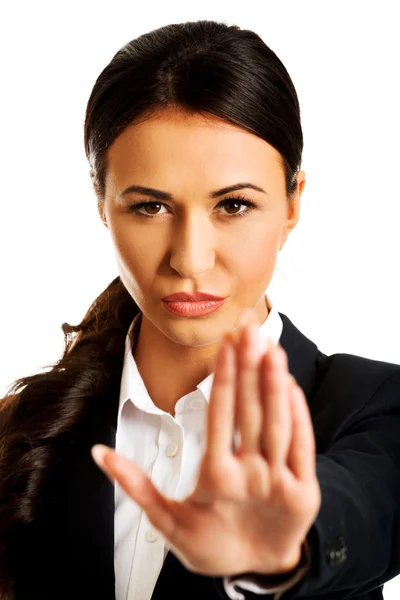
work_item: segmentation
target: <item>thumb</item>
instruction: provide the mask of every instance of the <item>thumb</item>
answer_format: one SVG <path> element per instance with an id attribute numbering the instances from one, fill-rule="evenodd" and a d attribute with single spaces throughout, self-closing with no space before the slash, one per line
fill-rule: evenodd
<path id="1" fill-rule="evenodd" d="M 140 468 L 135 462 L 130 460 L 123 456 L 116 453 L 113 449 L 101 444 L 97 444 L 92 447 L 91 452 L 93 458 L 96 463 L 105 473 L 114 484 L 115 479 L 126 494 L 140 506 L 146 513 L 152 524 L 169 540 L 175 528 L 175 520 L 171 510 L 174 502 L 170 501 L 161 494 L 153 484 L 150 479 Z"/>

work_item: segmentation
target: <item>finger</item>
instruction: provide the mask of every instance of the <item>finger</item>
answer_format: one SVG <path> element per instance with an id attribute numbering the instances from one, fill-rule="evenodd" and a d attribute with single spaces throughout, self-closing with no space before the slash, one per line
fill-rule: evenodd
<path id="1" fill-rule="evenodd" d="M 220 458 L 232 453 L 232 442 L 234 429 L 235 413 L 235 387 L 236 373 L 235 348 L 229 333 L 224 336 L 224 338 L 219 348 L 215 366 L 213 382 L 208 409 L 207 419 L 206 448 L 205 452 L 210 459 Z"/>
<path id="2" fill-rule="evenodd" d="M 169 509 L 170 501 L 162 496 L 144 472 L 132 461 L 123 456 L 118 454 L 112 449 L 101 444 L 97 444 L 91 449 L 92 456 L 96 463 L 106 474 L 111 479 L 115 479 L 127 495 L 135 501 L 146 513 L 152 524 L 169 540 L 173 537 L 173 533 L 176 525 L 175 520 Z"/>
<path id="3" fill-rule="evenodd" d="M 261 397 L 259 369 L 261 357 L 261 345 L 259 337 L 259 329 L 258 325 L 253 324 L 243 328 L 240 336 L 237 357 L 238 373 L 236 387 L 236 402 L 237 422 L 241 440 L 241 451 L 247 453 L 259 453 L 261 448 L 262 423 L 263 419 L 263 407 L 261 403 Z"/>
<path id="4" fill-rule="evenodd" d="M 291 392 L 291 402 L 293 423 L 291 444 L 290 445 L 287 464 L 295 476 L 303 481 L 309 480 L 315 478 L 316 462 L 316 449 L 313 425 L 310 414 L 308 404 L 303 391 L 297 384 L 293 382 Z"/>
<path id="5" fill-rule="evenodd" d="M 275 346 L 271 344 L 268 352 L 265 353 L 261 370 L 262 375 L 264 414 L 264 421 L 263 430 L 265 454 L 271 467 L 280 467 L 287 462 L 287 456 L 292 436 L 292 421 L 289 391 L 288 363 L 286 354 L 279 344 Z"/>

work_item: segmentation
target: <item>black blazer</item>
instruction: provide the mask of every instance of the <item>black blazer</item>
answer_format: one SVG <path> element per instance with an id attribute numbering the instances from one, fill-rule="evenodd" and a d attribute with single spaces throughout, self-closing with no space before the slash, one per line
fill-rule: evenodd
<path id="1" fill-rule="evenodd" d="M 381 600 L 383 584 L 400 573 L 400 365 L 344 354 L 325 355 L 280 312 L 284 328 L 279 342 L 288 354 L 289 369 L 306 394 L 313 422 L 317 448 L 317 472 L 323 496 L 320 511 L 308 535 L 311 549 L 311 566 L 305 578 L 283 595 L 283 599 L 337 600 L 347 598 L 362 600 Z M 45 489 L 36 522 L 15 534 L 13 552 L 17 567 L 16 600 L 114 600 L 114 486 L 92 460 L 90 447 L 99 442 L 115 448 L 116 427 L 120 380 L 108 398 L 97 398 L 84 425 L 73 434 Z M 222 587 L 222 578 L 201 576 L 188 571 L 169 551 L 152 596 L 152 600 L 229 600 Z M 271 594 L 261 595 L 243 591 L 246 599 L 272 598 Z"/>

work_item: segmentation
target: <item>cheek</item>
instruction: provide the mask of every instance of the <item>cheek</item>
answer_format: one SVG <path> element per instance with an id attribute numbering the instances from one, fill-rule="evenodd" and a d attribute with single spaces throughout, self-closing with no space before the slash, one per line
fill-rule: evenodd
<path id="1" fill-rule="evenodd" d="M 146 289 L 152 285 L 152 280 L 157 269 L 157 253 L 154 244 L 149 244 L 149 235 L 146 240 L 137 230 L 131 227 L 117 227 L 115 225 L 109 227 L 119 272 L 121 278 L 124 284 L 139 305 L 142 306 L 142 296 Z"/>
<path id="2" fill-rule="evenodd" d="M 233 252 L 231 264 L 237 273 L 241 280 L 246 280 L 259 279 L 272 274 L 275 268 L 279 247 L 279 243 L 280 237 L 278 229 L 269 229 L 265 227 L 258 231 L 252 230 L 252 235 L 244 236 L 237 242 L 237 251 Z"/>
<path id="3" fill-rule="evenodd" d="M 132 271 L 149 269 L 149 265 L 157 261 L 157 249 L 159 246 L 149 233 L 137 227 L 130 226 L 121 219 L 120 223 L 113 223 L 110 227 L 110 232 L 115 251 L 121 262 Z"/>

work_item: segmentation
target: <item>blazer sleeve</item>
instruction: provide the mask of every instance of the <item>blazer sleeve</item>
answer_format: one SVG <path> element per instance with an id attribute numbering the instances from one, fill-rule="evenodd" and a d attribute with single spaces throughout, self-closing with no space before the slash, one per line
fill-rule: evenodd
<path id="1" fill-rule="evenodd" d="M 277 597 L 283 600 L 292 600 L 317 596 L 332 600 L 360 595 L 380 586 L 400 573 L 400 367 L 384 382 L 360 410 L 351 423 L 325 453 L 316 455 L 316 471 L 321 490 L 321 508 L 307 536 L 310 553 L 310 564 L 303 578 L 293 587 Z M 241 589 L 246 600 L 254 599 L 271 598 L 269 594 L 259 595 Z M 221 598 L 228 599 L 220 578 L 213 578 Z M 268 576 L 264 581 L 268 585 Z"/>

